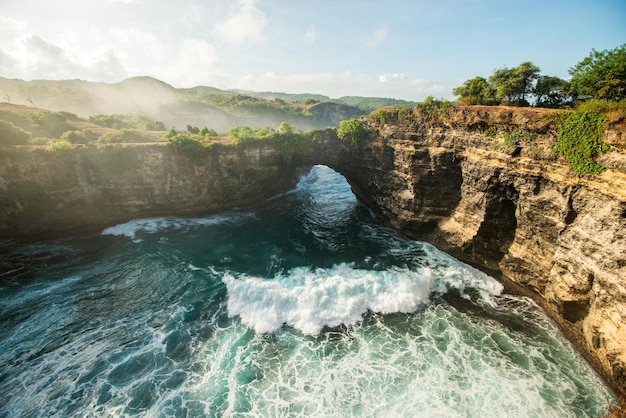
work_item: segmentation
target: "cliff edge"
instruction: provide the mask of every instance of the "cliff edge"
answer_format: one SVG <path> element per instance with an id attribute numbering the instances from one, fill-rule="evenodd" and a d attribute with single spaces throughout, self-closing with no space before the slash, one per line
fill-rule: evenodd
<path id="1" fill-rule="evenodd" d="M 447 108 L 445 116 L 428 114 L 414 109 L 387 109 L 371 115 L 366 122 L 369 137 L 349 151 L 350 155 L 326 161 L 347 177 L 357 195 L 385 222 L 412 238 L 422 239 L 463 260 L 501 275 L 510 286 L 534 296 L 563 328 L 614 385 L 622 391 L 626 389 L 626 125 L 620 118 L 609 121 L 603 140 L 612 147 L 597 160 L 607 168 L 601 175 L 575 175 L 562 157 L 557 157 L 554 151 L 558 125 L 547 110 L 475 106 Z"/>

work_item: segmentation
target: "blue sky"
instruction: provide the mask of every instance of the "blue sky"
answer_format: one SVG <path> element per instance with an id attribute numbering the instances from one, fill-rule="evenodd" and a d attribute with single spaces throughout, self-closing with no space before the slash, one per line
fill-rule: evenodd
<path id="1" fill-rule="evenodd" d="M 261 91 L 306 92 L 338 97 L 346 95 L 376 96 L 420 100 L 429 95 L 452 98 L 451 89 L 476 76 L 488 77 L 496 68 L 517 66 L 524 61 L 531 61 L 541 68 L 543 74 L 568 78 L 568 69 L 595 50 L 611 49 L 626 43 L 626 0 L 515 1 L 503 0 L 412 0 L 320 0 L 316 1 L 282 0 L 0 0 L 0 76 L 27 79 L 82 79 L 115 83 L 131 76 L 150 75 L 180 88 L 200 85 Z"/>

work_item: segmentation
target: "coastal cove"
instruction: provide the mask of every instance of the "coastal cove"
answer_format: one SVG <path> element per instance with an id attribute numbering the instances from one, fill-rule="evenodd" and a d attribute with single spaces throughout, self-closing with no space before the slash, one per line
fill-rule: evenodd
<path id="1" fill-rule="evenodd" d="M 193 219 L 235 211 L 245 217 L 249 209 L 290 195 L 312 166 L 328 166 L 346 179 L 362 210 L 371 210 L 376 219 L 414 241 L 398 238 L 397 248 L 424 252 L 436 259 L 419 241 L 427 242 L 458 259 L 499 276 L 522 293 L 533 296 L 618 394 L 626 390 L 626 312 L 626 289 L 622 278 L 626 277 L 626 138 L 623 125 L 611 124 L 604 137 L 612 149 L 601 157 L 607 170 L 599 176 L 575 176 L 565 162 L 553 156 L 554 126 L 535 109 L 457 107 L 445 118 L 428 118 L 414 110 L 384 109 L 363 120 L 367 137 L 353 143 L 340 140 L 331 129 L 319 131 L 310 146 L 290 149 L 261 141 L 213 148 L 201 158 L 172 152 L 163 145 L 126 145 L 104 152 L 84 146 L 53 155 L 37 149 L 7 148 L 0 153 L 0 197 L 5 203 L 0 210 L 0 236 L 7 240 L 66 235 L 68 231 L 106 231 L 139 244 L 152 229 L 131 224 L 139 232 L 126 234 L 122 231 L 126 222 L 153 217 L 177 217 L 154 229 L 192 228 Z M 355 266 L 340 267 L 355 260 L 348 257 L 323 266 L 322 276 L 350 275 Z M 218 274 L 233 304 L 240 277 L 229 270 Z M 277 330 L 244 318 L 245 313 L 229 305 L 250 329 Z M 504 133 L 522 133 L 525 139 L 509 145 L 504 140 Z M 215 261 L 207 261 L 202 265 L 188 263 L 214 276 Z M 399 312 L 419 311 L 424 296 L 418 289 L 416 306 Z M 448 297 L 467 297 L 475 304 L 482 296 L 461 292 Z M 364 327 L 382 319 L 375 315 L 365 315 Z M 252 278 L 266 274 L 247 272 L 250 287 L 258 284 Z M 296 264 L 272 271 L 292 274 Z M 300 330 L 290 319 L 279 321 Z M 488 290 L 488 294 L 500 296 L 500 291 Z M 364 311 L 380 312 L 368 305 Z M 334 328 L 344 322 L 324 324 Z M 167 321 L 179 321 L 174 313 Z M 484 290 L 479 284 L 470 288 Z"/>

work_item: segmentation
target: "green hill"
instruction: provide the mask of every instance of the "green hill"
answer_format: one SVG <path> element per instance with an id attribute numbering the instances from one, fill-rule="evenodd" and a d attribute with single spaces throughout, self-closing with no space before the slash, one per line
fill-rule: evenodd
<path id="1" fill-rule="evenodd" d="M 274 92 L 255 92 L 236 90 L 224 90 L 207 86 L 179 89 L 159 80 L 149 77 L 134 77 L 113 84 L 73 80 L 39 80 L 27 81 L 0 77 L 0 98 L 5 102 L 44 109 L 55 112 L 68 112 L 84 118 L 94 115 L 139 115 L 150 120 L 162 122 L 167 128 L 173 127 L 182 128 L 188 125 L 209 127 L 219 132 L 226 132 L 231 126 L 268 127 L 276 128 L 284 121 L 302 130 L 334 126 L 347 117 L 358 117 L 382 106 L 408 106 L 414 103 L 392 99 L 359 97 L 353 96 L 334 99 L 318 94 L 293 94 Z"/>

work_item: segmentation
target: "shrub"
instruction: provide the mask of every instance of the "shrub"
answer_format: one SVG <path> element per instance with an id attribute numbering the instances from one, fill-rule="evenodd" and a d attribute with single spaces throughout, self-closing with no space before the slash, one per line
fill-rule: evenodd
<path id="1" fill-rule="evenodd" d="M 77 130 L 73 130 L 75 131 L 67 131 L 62 134 L 60 139 L 69 142 L 73 144 L 84 144 L 90 141 L 88 139 L 87 137 L 83 131 Z"/>
<path id="2" fill-rule="evenodd" d="M 423 102 L 416 105 L 416 109 L 423 115 L 428 119 L 448 118 L 450 114 L 450 110 L 454 105 L 453 103 L 447 100 L 443 99 L 437 99 L 432 96 L 427 96 Z"/>
<path id="3" fill-rule="evenodd" d="M 207 128 L 208 127 L 203 127 L 200 131 L 200 135 L 206 138 L 215 137 L 219 136 L 217 132 L 213 129 Z"/>
<path id="4" fill-rule="evenodd" d="M 565 157 L 574 173 L 578 175 L 587 173 L 592 174 L 600 174 L 605 168 L 593 159 L 597 154 L 608 151 L 609 146 L 602 143 L 602 139 L 607 122 L 607 118 L 605 114 L 601 113 L 581 111 L 576 111 L 570 113 L 561 119 L 560 128 L 556 140 L 555 150 L 557 154 Z"/>
<path id="5" fill-rule="evenodd" d="M 508 146 L 517 146 L 523 141 L 527 141 L 532 139 L 529 133 L 524 133 L 516 131 L 513 132 L 506 132 L 504 135 L 504 144 Z"/>
<path id="6" fill-rule="evenodd" d="M 65 151 L 73 148 L 72 144 L 69 142 L 65 140 L 55 140 L 51 142 L 50 143 L 46 149 L 46 152 L 50 153 L 57 154 L 61 153 Z"/>
<path id="7" fill-rule="evenodd" d="M 496 127 L 489 127 L 484 131 L 484 135 L 491 138 L 495 138 L 497 136 L 498 130 Z"/>
<path id="8" fill-rule="evenodd" d="M 89 116 L 89 122 L 102 126 L 114 129 L 135 129 L 151 131 L 164 131 L 165 127 L 162 122 L 154 121 L 142 115 L 109 115 L 100 114 Z"/>
<path id="9" fill-rule="evenodd" d="M 338 127 L 336 132 L 338 137 L 342 140 L 348 140 L 354 145 L 365 139 L 366 135 L 366 131 L 363 125 L 360 120 L 355 118 L 345 120 L 341 121 Z"/>
<path id="10" fill-rule="evenodd" d="M 68 114 L 64 112 L 59 112 L 39 111 L 41 112 L 31 113 L 27 116 L 30 122 L 37 127 L 37 136 L 46 136 L 52 138 L 58 138 L 65 132 L 74 129 L 67 121 Z"/>
<path id="11" fill-rule="evenodd" d="M 143 134 L 139 131 L 130 129 L 123 129 L 121 130 L 107 133 L 101 136 L 98 140 L 99 143 L 135 143 L 150 142 L 151 140 L 149 137 Z"/>
<path id="12" fill-rule="evenodd" d="M 180 134 L 175 136 L 168 139 L 167 148 L 175 152 L 191 157 L 195 157 L 202 156 L 207 150 L 203 142 L 199 141 L 184 134 Z"/>
<path id="13" fill-rule="evenodd" d="M 7 145 L 26 144 L 31 134 L 9 122 L 0 120 L 0 145 Z"/>
<path id="14" fill-rule="evenodd" d="M 16 126 L 23 129 L 28 132 L 32 132 L 33 125 L 29 119 L 25 116 L 9 110 L 4 109 L 0 109 L 0 120 L 7 121 L 5 122 L 10 122 Z"/>

